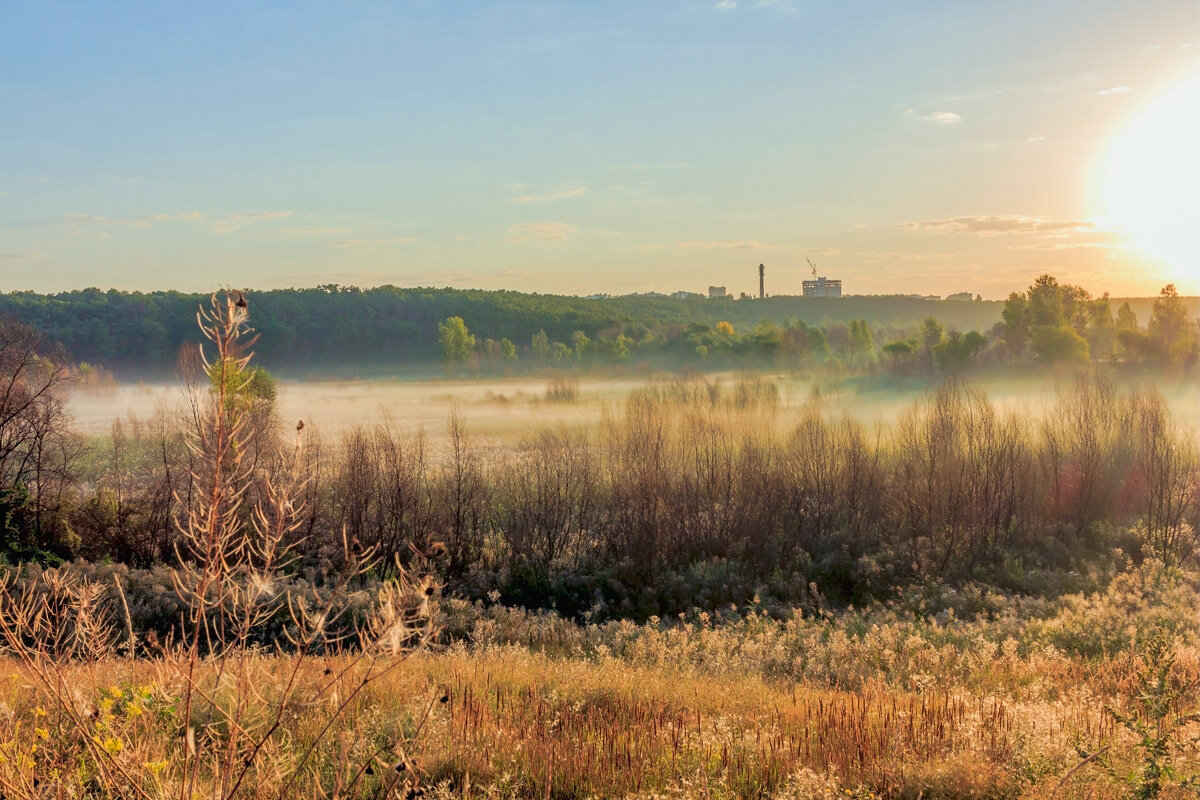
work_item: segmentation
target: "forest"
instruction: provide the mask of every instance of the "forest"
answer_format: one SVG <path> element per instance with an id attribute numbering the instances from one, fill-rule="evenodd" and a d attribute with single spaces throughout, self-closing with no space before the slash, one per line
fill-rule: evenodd
<path id="1" fill-rule="evenodd" d="M 1098 297 L 1048 276 L 1004 301 L 936 300 L 898 296 L 850 296 L 841 298 L 685 299 L 634 296 L 596 299 L 499 291 L 382 287 L 367 289 L 329 285 L 314 288 L 248 292 L 260 338 L 255 363 L 282 376 L 338 378 L 356 374 L 435 374 L 447 362 L 438 326 L 457 317 L 472 338 L 470 347 L 450 363 L 461 375 L 555 370 L 774 369 L 812 370 L 835 374 L 886 371 L 902 374 L 960 369 L 976 363 L 1007 365 L 1027 359 L 1045 362 L 1115 361 L 1124 364 L 1187 363 L 1195 357 L 1190 344 L 1162 345 L 1161 336 L 1192 341 L 1185 321 L 1200 312 L 1197 298 L 1169 297 L 1120 300 Z M 0 316 L 29 326 L 73 361 L 132 378 L 174 377 L 181 351 L 194 344 L 193 313 L 203 296 L 173 292 L 132 293 L 91 289 L 50 295 L 21 292 L 0 295 Z"/>

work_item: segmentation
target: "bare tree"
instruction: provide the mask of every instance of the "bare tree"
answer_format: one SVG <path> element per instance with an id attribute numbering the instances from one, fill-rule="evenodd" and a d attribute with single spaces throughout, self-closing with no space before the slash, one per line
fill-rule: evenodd
<path id="1" fill-rule="evenodd" d="M 44 548 L 52 544 L 74 465 L 80 453 L 80 444 L 71 432 L 64 390 L 68 380 L 65 359 L 32 328 L 7 320 L 0 320 L 0 515 L 0 531 L 5 549 Z"/>

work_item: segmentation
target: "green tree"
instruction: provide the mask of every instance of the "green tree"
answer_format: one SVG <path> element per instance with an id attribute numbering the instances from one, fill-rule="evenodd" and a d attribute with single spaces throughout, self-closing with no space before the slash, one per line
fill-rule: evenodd
<path id="1" fill-rule="evenodd" d="M 536 361 L 540 364 L 544 364 L 550 361 L 552 353 L 552 347 L 549 338 L 544 329 L 534 334 L 531 339 L 531 351 Z"/>
<path id="2" fill-rule="evenodd" d="M 894 364 L 916 355 L 917 351 L 917 344 L 915 339 L 909 339 L 905 340 L 898 340 L 885 345 L 881 349 Z"/>
<path id="3" fill-rule="evenodd" d="M 457 316 L 451 316 L 438 325 L 438 340 L 441 345 L 448 372 L 452 372 L 454 368 L 466 362 L 473 351 L 477 340 L 468 330 L 463 319 Z"/>
<path id="4" fill-rule="evenodd" d="M 922 347 L 922 360 L 927 370 L 932 372 L 934 365 L 934 349 L 944 341 L 944 326 L 936 318 L 928 317 L 922 322 L 920 332 L 920 340 Z"/>
<path id="5" fill-rule="evenodd" d="M 1092 358 L 1097 361 L 1108 359 L 1112 354 L 1116 340 L 1117 330 L 1111 310 L 1111 303 L 1106 292 L 1102 297 L 1087 301 L 1085 305 L 1088 316 L 1088 321 L 1085 338 L 1088 342 Z"/>
<path id="6" fill-rule="evenodd" d="M 887 368 L 893 373 L 902 374 L 909 374 L 915 371 L 918 351 L 918 344 L 915 338 L 897 340 L 883 346 L 881 350 L 888 358 Z"/>
<path id="7" fill-rule="evenodd" d="M 1133 311 L 1128 302 L 1124 302 L 1118 310 L 1116 318 L 1117 331 L 1138 330 L 1138 322 L 1136 313 Z"/>
<path id="8" fill-rule="evenodd" d="M 501 357 L 507 368 L 511 368 L 516 362 L 518 358 L 516 348 L 513 342 L 507 338 L 502 338 L 499 343 Z"/>
<path id="9" fill-rule="evenodd" d="M 951 331 L 943 342 L 935 346 L 933 352 L 935 360 L 939 368 L 952 372 L 959 372 L 968 368 L 973 364 L 977 356 L 986 345 L 987 341 L 985 337 L 977 331 L 971 331 L 963 335 L 957 331 Z"/>
<path id="10" fill-rule="evenodd" d="M 576 357 L 581 363 L 587 354 L 591 345 L 591 340 L 583 331 L 577 330 L 571 336 L 571 343 Z"/>
<path id="11" fill-rule="evenodd" d="M 1001 337 L 1011 358 L 1018 359 L 1023 358 L 1031 336 L 1029 317 L 1029 304 L 1024 294 L 1014 292 L 1009 295 L 1002 310 L 1002 332 Z"/>
<path id="12" fill-rule="evenodd" d="M 1186 305 L 1173 284 L 1168 284 L 1161 291 L 1152 308 L 1148 326 L 1148 334 L 1160 361 L 1165 364 L 1185 364 L 1194 361 L 1196 357 L 1196 330 L 1194 325 L 1189 325 Z"/>
<path id="13" fill-rule="evenodd" d="M 1036 357 L 1041 361 L 1048 364 L 1059 364 L 1082 363 L 1089 361 L 1089 343 L 1069 325 L 1041 325 L 1033 328 L 1032 349 Z"/>

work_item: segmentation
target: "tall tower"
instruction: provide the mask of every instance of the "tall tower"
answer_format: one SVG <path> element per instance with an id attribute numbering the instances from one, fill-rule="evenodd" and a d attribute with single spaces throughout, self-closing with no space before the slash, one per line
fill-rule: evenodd
<path id="1" fill-rule="evenodd" d="M 760 287 L 759 294 L 759 299 L 765 299 L 765 269 L 764 265 L 760 263 L 759 268 Z"/>

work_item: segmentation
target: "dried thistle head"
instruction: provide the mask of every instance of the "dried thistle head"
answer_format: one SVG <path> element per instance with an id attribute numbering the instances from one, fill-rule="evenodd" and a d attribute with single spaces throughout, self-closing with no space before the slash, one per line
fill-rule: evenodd
<path id="1" fill-rule="evenodd" d="M 430 578 L 415 580 L 405 573 L 401 573 L 399 578 L 386 582 L 380 589 L 376 597 L 375 606 L 364 631 L 365 647 L 393 655 L 402 655 L 427 644 L 433 637 L 433 616 L 430 603 L 431 592 L 425 593 L 434 586 Z"/>

